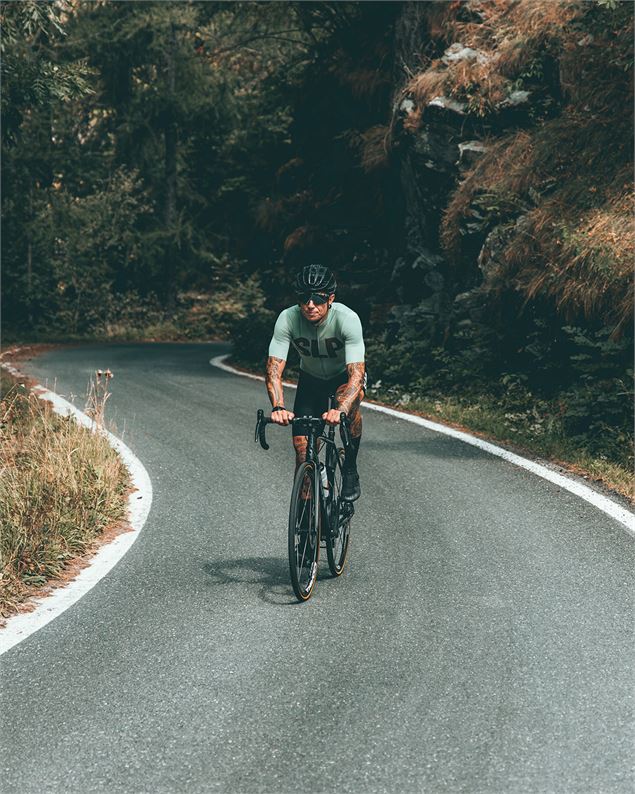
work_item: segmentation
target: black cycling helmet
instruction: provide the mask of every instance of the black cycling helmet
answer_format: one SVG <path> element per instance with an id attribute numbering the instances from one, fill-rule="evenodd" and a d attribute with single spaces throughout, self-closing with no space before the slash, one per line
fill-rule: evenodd
<path id="1" fill-rule="evenodd" d="M 295 290 L 298 294 L 302 294 L 314 292 L 322 292 L 330 295 L 334 293 L 337 286 L 335 277 L 332 271 L 324 266 L 316 264 L 306 265 L 297 275 L 295 282 Z"/>

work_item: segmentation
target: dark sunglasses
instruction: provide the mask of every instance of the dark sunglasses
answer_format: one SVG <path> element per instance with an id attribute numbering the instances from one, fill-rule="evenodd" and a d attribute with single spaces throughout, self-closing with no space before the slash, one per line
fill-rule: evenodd
<path id="1" fill-rule="evenodd" d="M 303 293 L 298 295 L 298 301 L 303 304 L 307 304 L 311 301 L 313 301 L 315 305 L 322 305 L 328 301 L 330 295 L 314 292 L 309 293 Z"/>

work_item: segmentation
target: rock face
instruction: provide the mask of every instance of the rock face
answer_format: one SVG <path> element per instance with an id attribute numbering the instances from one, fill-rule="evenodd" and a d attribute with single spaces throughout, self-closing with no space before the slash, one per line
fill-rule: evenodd
<path id="1" fill-rule="evenodd" d="M 453 288 L 447 265 L 439 245 L 439 228 L 444 208 L 460 174 L 460 169 L 476 158 L 484 147 L 475 139 L 465 103 L 442 95 L 435 96 L 422 108 L 418 107 L 415 97 L 404 97 L 397 93 L 402 98 L 396 103 L 394 141 L 404 199 L 405 213 L 403 254 L 396 260 L 392 277 L 401 300 L 413 305 L 425 304 L 426 323 L 418 323 L 419 331 L 429 336 L 431 344 L 440 336 L 451 312 Z M 414 71 L 418 66 L 416 57 L 425 36 L 425 3 L 406 3 L 396 27 L 397 64 L 402 68 L 401 74 Z M 442 59 L 447 65 L 462 60 L 477 61 L 485 56 L 457 42 L 444 52 Z M 410 121 L 414 113 L 420 113 L 421 120 L 414 132 Z"/>
<path id="2" fill-rule="evenodd" d="M 506 97 L 491 107 L 486 117 L 475 116 L 466 102 L 440 93 L 420 106 L 416 95 L 404 94 L 404 77 L 420 70 L 419 54 L 426 39 L 426 11 L 430 3 L 405 2 L 395 32 L 396 65 L 398 69 L 393 118 L 393 139 L 395 159 L 399 170 L 405 208 L 404 233 L 401 255 L 396 259 L 392 276 L 399 298 L 410 306 L 410 317 L 415 306 L 425 305 L 426 322 L 418 324 L 419 332 L 427 335 L 430 346 L 447 338 L 453 327 L 479 322 L 483 316 L 486 297 L 482 286 L 498 266 L 496 256 L 497 240 L 505 236 L 504 226 L 510 222 L 509 212 L 492 213 L 485 200 L 470 207 L 461 233 L 471 254 L 472 266 L 464 272 L 451 270 L 440 246 L 439 231 L 444 211 L 459 180 L 487 152 L 488 146 L 483 139 L 528 123 L 535 99 L 529 90 L 511 89 Z M 444 70 L 469 65 L 479 66 L 490 62 L 491 56 L 456 41 L 439 52 L 434 70 L 442 75 Z M 481 20 L 466 3 L 462 9 L 471 15 L 470 21 L 479 24 Z"/>
<path id="3" fill-rule="evenodd" d="M 446 64 L 456 63 L 462 61 L 481 63 L 485 63 L 489 60 L 489 56 L 481 52 L 465 46 L 458 42 L 456 42 L 449 47 L 445 52 L 441 60 Z"/>

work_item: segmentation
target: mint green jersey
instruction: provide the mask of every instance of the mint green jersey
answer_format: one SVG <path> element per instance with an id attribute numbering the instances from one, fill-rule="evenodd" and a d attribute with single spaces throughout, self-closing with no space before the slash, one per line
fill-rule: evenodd
<path id="1" fill-rule="evenodd" d="M 277 319 L 269 349 L 269 355 L 286 361 L 290 344 L 294 346 L 300 356 L 302 370 L 317 378 L 328 379 L 336 376 L 345 371 L 347 364 L 364 362 L 365 351 L 361 322 L 358 315 L 343 304 L 334 302 L 320 325 L 314 325 L 304 318 L 298 305 L 292 306 L 282 311 Z"/>

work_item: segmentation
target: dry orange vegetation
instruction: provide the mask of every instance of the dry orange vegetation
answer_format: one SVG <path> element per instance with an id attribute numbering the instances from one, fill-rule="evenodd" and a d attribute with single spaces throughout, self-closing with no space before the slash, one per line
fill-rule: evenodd
<path id="1" fill-rule="evenodd" d="M 63 418 L 54 413 L 50 404 L 42 401 L 23 387 L 15 386 L 6 393 L 0 403 L 1 430 L 0 435 L 0 618 L 8 616 L 26 597 L 52 580 L 62 576 L 71 561 L 91 551 L 97 539 L 125 519 L 128 473 L 117 454 L 103 437 L 80 426 L 71 418 Z"/>
<path id="2" fill-rule="evenodd" d="M 620 333 L 632 319 L 632 265 L 635 248 L 632 165 L 632 15 L 624 14 L 617 25 L 614 18 L 591 17 L 601 12 L 595 3 L 546 0 L 494 0 L 483 2 L 440 4 L 429 24 L 431 35 L 475 51 L 469 58 L 448 63 L 440 59 L 430 60 L 425 70 L 413 76 L 403 92 L 419 105 L 409 123 L 420 124 L 422 106 L 440 94 L 466 101 L 470 115 L 485 116 L 548 54 L 557 65 L 558 84 L 562 93 L 562 112 L 536 119 L 535 125 L 486 141 L 488 151 L 459 184 L 446 209 L 440 236 L 454 266 L 461 266 L 462 223 L 469 219 L 474 200 L 486 198 L 489 205 L 507 208 L 509 219 L 504 247 L 486 270 L 484 288 L 494 290 L 512 287 L 530 299 L 547 296 L 566 319 L 576 316 L 600 320 Z M 466 7 L 476 21 L 464 21 Z"/>

